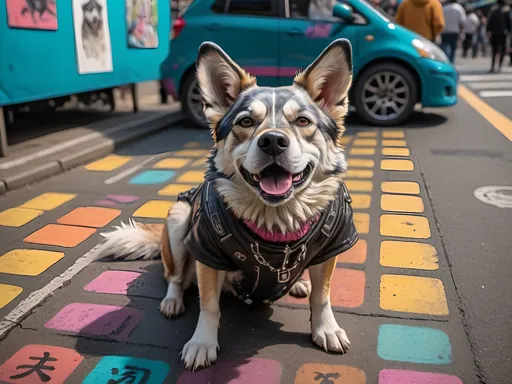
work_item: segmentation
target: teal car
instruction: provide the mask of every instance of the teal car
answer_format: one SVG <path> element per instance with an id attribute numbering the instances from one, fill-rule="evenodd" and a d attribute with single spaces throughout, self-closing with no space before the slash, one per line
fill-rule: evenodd
<path id="1" fill-rule="evenodd" d="M 350 99 L 356 113 L 370 124 L 377 126 L 394 126 L 407 120 L 418 102 L 424 107 L 448 107 L 456 104 L 458 75 L 456 70 L 439 47 L 413 32 L 395 24 L 381 11 L 364 0 L 347 0 L 340 2 L 333 0 L 194 0 L 174 23 L 171 40 L 171 53 L 162 66 L 164 83 L 168 93 L 181 102 L 183 110 L 196 124 L 205 125 L 198 85 L 195 76 L 195 61 L 198 48 L 203 41 L 209 40 L 218 44 L 246 70 L 257 77 L 259 85 L 272 86 L 290 85 L 296 72 L 307 67 L 330 42 L 341 37 L 349 39 L 352 43 L 354 76 Z"/>

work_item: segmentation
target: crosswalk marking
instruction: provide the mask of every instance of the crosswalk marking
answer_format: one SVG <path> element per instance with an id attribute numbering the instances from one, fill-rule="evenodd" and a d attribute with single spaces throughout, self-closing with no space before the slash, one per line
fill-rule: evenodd
<path id="1" fill-rule="evenodd" d="M 470 82 L 468 83 L 469 87 L 476 90 L 487 89 L 512 89 L 512 82 L 508 82 L 498 81 L 496 82 Z"/>
<path id="2" fill-rule="evenodd" d="M 461 75 L 460 77 L 460 81 L 464 82 L 477 81 L 512 81 L 512 73 L 508 74 L 493 74 L 471 75 Z"/>
<path id="3" fill-rule="evenodd" d="M 504 90 L 502 91 L 483 91 L 479 93 L 479 96 L 485 98 L 504 97 L 511 97 L 512 95 L 512 90 Z"/>

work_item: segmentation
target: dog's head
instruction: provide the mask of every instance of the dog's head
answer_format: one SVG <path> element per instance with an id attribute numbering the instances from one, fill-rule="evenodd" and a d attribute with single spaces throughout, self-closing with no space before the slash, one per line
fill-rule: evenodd
<path id="1" fill-rule="evenodd" d="M 282 232 L 296 230 L 305 222 L 316 217 L 335 196 L 341 180 L 341 175 L 346 169 L 346 163 L 339 140 L 344 131 L 343 120 L 348 110 L 347 96 L 352 80 L 351 45 L 347 39 L 339 39 L 330 44 L 310 66 L 295 76 L 293 86 L 274 88 L 258 87 L 255 79 L 234 62 L 221 48 L 210 42 L 202 44 L 199 50 L 197 64 L 197 76 L 203 101 L 205 115 L 210 125 L 215 144 L 210 160 L 210 172 L 217 172 L 224 176 L 217 181 L 217 189 L 237 216 L 271 230 L 278 226 Z"/>
<path id="2" fill-rule="evenodd" d="M 101 16 L 102 9 L 102 5 L 95 0 L 90 0 L 82 5 L 83 15 L 84 13 L 84 18 L 87 23 L 93 27 L 97 27 L 100 24 L 102 15 Z"/>

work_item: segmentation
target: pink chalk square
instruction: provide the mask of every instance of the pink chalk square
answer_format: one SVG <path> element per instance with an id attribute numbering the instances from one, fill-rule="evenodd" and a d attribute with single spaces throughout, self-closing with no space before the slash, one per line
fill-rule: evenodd
<path id="1" fill-rule="evenodd" d="M 458 377 L 450 375 L 436 373 L 390 369 L 386 369 L 379 372 L 379 384 L 455 384 L 464 384 Z"/>
<path id="2" fill-rule="evenodd" d="M 95 205 L 109 206 L 114 207 L 118 205 L 115 201 L 104 199 L 99 199 L 94 202 L 94 206 Z"/>
<path id="3" fill-rule="evenodd" d="M 256 358 L 251 358 L 242 362 L 230 361 L 217 362 L 214 366 L 195 372 L 191 372 L 187 371 L 182 374 L 178 380 L 177 384 L 217 383 L 228 384 L 278 384 L 281 382 L 282 366 L 278 361 L 268 359 Z"/>
<path id="4" fill-rule="evenodd" d="M 34 384 L 48 382 L 55 384 L 65 383 L 67 378 L 77 367 L 82 362 L 83 358 L 78 352 L 72 349 L 45 345 L 27 345 L 19 350 L 0 366 L 0 382 L 5 383 L 17 383 Z"/>
<path id="5" fill-rule="evenodd" d="M 92 292 L 127 295 L 128 289 L 131 283 L 141 276 L 141 273 L 126 271 L 105 271 L 100 275 L 85 286 L 84 290 Z"/>
<path id="6" fill-rule="evenodd" d="M 105 199 L 112 200 L 117 202 L 126 204 L 131 203 L 140 199 L 140 197 L 139 196 L 131 195 L 124 195 L 110 194 L 106 196 L 105 195 Z"/>
<path id="7" fill-rule="evenodd" d="M 101 336 L 117 340 L 126 340 L 143 318 L 143 313 L 137 309 L 126 307 L 80 303 L 73 303 L 66 306 L 62 309 L 50 320 L 45 325 L 44 327 L 79 334 Z"/>

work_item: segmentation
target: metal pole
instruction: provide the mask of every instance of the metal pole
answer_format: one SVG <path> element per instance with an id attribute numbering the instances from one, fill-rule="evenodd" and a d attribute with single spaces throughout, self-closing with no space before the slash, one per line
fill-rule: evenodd
<path id="1" fill-rule="evenodd" d="M 0 157 L 6 157 L 8 152 L 8 147 L 6 131 L 6 125 L 4 117 L 4 112 L 3 108 L 0 108 Z"/>

